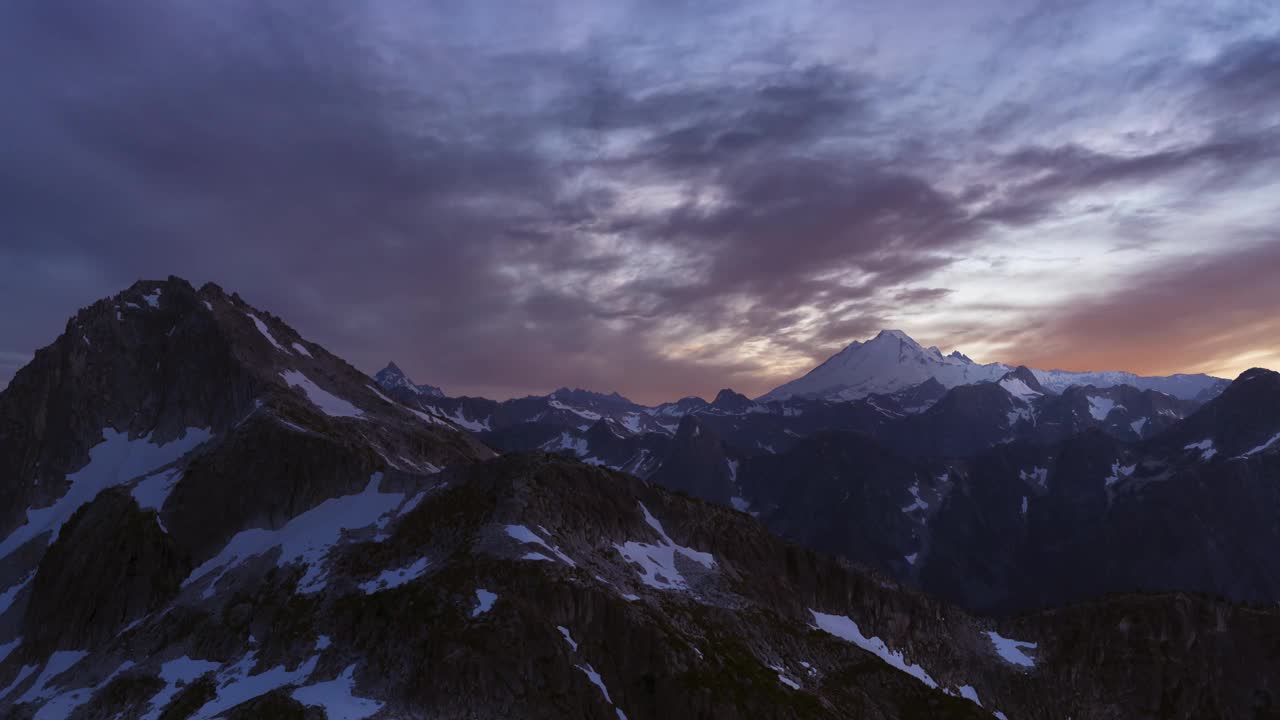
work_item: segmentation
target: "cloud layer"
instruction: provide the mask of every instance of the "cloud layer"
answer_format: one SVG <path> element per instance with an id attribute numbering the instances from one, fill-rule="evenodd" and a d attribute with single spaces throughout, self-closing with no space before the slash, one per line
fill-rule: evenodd
<path id="1" fill-rule="evenodd" d="M 31 349 L 50 340 L 73 310 L 140 278 L 175 274 L 232 288 L 368 371 L 393 358 L 418 378 L 458 392 L 505 396 L 572 385 L 615 390 L 650 402 L 730 386 L 755 394 L 807 369 L 841 346 L 887 325 L 973 356 L 1076 369 L 1237 372 L 1252 364 L 1280 365 L 1275 342 L 1280 201 L 1280 9 L 1257 3 L 1077 3 L 1016 3 L 634 2 L 181 2 L 50 1 L 0 7 L 0 87 L 9 101 L 0 122 L 0 290 L 16 311 L 0 317 L 0 384 Z"/>

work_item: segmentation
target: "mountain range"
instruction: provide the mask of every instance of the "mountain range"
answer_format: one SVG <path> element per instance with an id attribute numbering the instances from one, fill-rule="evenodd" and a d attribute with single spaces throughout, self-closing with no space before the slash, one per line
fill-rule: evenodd
<path id="1" fill-rule="evenodd" d="M 371 378 L 233 293 L 174 279 L 143 282 L 83 309 L 0 393 L 0 717 L 15 718 L 880 718 L 1280 718 L 1280 564 L 1273 551 L 1280 528 L 1280 374 L 1256 368 L 1229 382 L 1201 376 L 1142 378 L 1116 373 L 1080 375 L 977 363 L 922 347 L 893 330 L 851 346 L 804 377 L 754 400 L 731 391 L 646 408 L 618 395 L 568 389 L 504 402 L 457 396 L 414 382 L 393 364 Z"/>

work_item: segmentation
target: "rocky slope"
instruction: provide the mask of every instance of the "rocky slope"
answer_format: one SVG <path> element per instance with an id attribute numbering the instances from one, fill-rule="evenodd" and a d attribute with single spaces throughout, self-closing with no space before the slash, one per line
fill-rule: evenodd
<path id="1" fill-rule="evenodd" d="M 133 624 L 105 636 L 74 636 L 41 648 L 23 641 L 0 664 L 0 699 L 12 717 L 64 717 L 629 718 L 683 717 L 870 718 L 1201 717 L 1245 717 L 1276 694 L 1280 665 L 1271 644 L 1280 636 L 1280 614 L 1192 596 L 1124 596 L 1066 610 L 997 621 L 971 616 L 883 578 L 778 540 L 745 515 L 665 491 L 638 479 L 552 456 L 534 455 L 461 466 L 427 477 L 375 475 L 364 492 L 340 500 L 342 520 L 323 505 L 295 517 L 277 533 L 234 541 L 210 562 L 167 574 L 170 597 Z M 111 524 L 116 550 L 138 551 L 157 540 L 154 514 L 134 510 Z M 101 525 L 129 496 L 110 491 L 90 504 L 63 537 L 85 541 L 105 537 Z M 373 497 L 383 514 L 349 517 Z M 41 619 L 61 623 L 70 613 Z"/>

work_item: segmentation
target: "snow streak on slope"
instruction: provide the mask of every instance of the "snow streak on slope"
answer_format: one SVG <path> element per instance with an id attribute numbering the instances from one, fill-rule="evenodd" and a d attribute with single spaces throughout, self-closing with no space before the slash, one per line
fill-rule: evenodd
<path id="1" fill-rule="evenodd" d="M 108 428 L 103 431 L 103 441 L 91 449 L 89 463 L 79 470 L 66 476 L 71 486 L 52 506 L 27 510 L 27 522 L 17 528 L 0 543 L 0 558 L 4 558 L 29 541 L 46 532 L 50 532 L 49 544 L 56 539 L 61 528 L 75 511 L 98 495 L 102 490 L 125 483 L 147 472 L 174 462 L 211 437 L 208 431 L 196 428 L 188 428 L 183 438 L 160 445 L 154 444 L 145 436 L 130 440 L 127 434 Z"/>
<path id="2" fill-rule="evenodd" d="M 656 589 L 668 590 L 688 589 L 687 582 L 676 566 L 676 556 L 680 555 L 701 565 L 708 570 L 713 569 L 716 564 L 713 556 L 708 553 L 677 545 L 666 533 L 660 522 L 641 503 L 640 507 L 647 522 L 660 536 L 661 543 L 657 544 L 629 541 L 623 544 L 615 544 L 615 547 L 625 560 L 638 566 L 641 574 L 641 582 Z"/>
<path id="3" fill-rule="evenodd" d="M 299 592 L 308 593 L 323 589 L 326 579 L 323 562 L 331 547 L 340 540 L 343 532 L 371 526 L 383 516 L 399 507 L 405 495 L 399 493 L 380 493 L 378 487 L 382 478 L 381 473 L 375 473 L 364 491 L 359 494 L 330 499 L 295 517 L 279 530 L 253 529 L 243 531 L 234 536 L 218 554 L 195 569 L 183 583 L 185 587 L 209 577 L 202 597 L 211 597 L 218 581 L 229 571 L 247 559 L 278 549 L 277 565 L 282 566 L 295 562 L 303 562 L 308 567 L 298 586 Z"/>
<path id="4" fill-rule="evenodd" d="M 377 713 L 384 704 L 374 700 L 357 697 L 353 694 L 355 685 L 354 678 L 355 664 L 346 667 L 340 676 L 331 681 L 314 683 L 297 689 L 290 696 L 305 706 L 322 707 L 328 720 L 363 720 Z"/>
<path id="5" fill-rule="evenodd" d="M 281 376 L 290 387 L 301 390 L 306 398 L 322 412 L 332 417 L 360 417 L 364 414 L 349 401 L 338 397 L 321 388 L 309 379 L 306 375 L 298 371 L 290 370 L 282 372 Z"/>

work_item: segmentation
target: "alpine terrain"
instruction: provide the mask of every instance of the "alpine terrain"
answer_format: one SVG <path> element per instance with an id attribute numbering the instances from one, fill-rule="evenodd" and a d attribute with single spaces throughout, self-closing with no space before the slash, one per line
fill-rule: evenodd
<path id="1" fill-rule="evenodd" d="M 81 310 L 0 394 L 0 717 L 50 719 L 304 718 L 309 719 L 686 718 L 1280 718 L 1280 374 L 1257 368 L 1230 382 L 1204 376 L 1144 378 L 1122 373 L 1076 374 L 971 362 L 890 331 L 849 347 L 798 380 L 753 400 L 731 390 L 651 407 L 578 388 L 499 402 L 416 383 L 393 363 L 372 378 L 233 293 L 172 278 L 138 284 Z"/>

